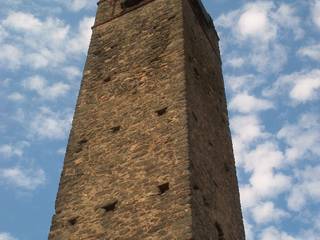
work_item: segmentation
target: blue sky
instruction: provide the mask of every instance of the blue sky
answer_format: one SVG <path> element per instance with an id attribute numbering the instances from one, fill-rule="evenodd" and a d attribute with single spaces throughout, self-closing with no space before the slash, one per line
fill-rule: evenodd
<path id="1" fill-rule="evenodd" d="M 320 43 L 320 0 L 235 1 L 231 0 L 203 0 L 213 18 L 221 39 L 221 46 L 232 134 L 239 180 L 242 206 L 248 240 L 320 240 L 320 230 L 320 100 Z M 84 63 L 96 6 L 95 0 L 0 0 L 0 174 L 0 240 L 41 240 L 47 238 L 65 149 Z"/>

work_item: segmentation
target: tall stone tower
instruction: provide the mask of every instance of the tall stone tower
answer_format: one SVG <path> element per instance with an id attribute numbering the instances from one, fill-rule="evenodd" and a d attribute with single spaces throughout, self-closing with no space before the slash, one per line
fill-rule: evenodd
<path id="1" fill-rule="evenodd" d="M 100 0 L 82 83 L 68 145 L 49 238 L 51 240 L 245 240 L 231 138 L 229 129 L 226 102 L 217 35 L 210 17 L 205 10 L 200 0 Z"/>

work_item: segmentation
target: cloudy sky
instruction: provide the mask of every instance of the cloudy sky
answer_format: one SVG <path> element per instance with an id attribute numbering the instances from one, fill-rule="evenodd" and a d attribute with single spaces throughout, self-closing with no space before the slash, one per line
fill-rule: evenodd
<path id="1" fill-rule="evenodd" d="M 240 187 L 242 206 L 248 240 L 320 240 L 320 230 L 320 100 L 320 0 L 281 0 L 267 1 L 223 0 L 203 0 L 213 18 L 221 39 L 224 74 L 228 98 L 231 126 Z M 0 192 L 0 240 L 42 240 L 47 238 L 68 134 L 79 86 L 96 7 L 95 0 L 0 0 Z"/>

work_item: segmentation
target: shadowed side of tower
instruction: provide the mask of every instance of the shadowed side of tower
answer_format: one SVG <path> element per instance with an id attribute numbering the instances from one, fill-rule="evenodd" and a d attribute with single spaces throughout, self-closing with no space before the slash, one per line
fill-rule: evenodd
<path id="1" fill-rule="evenodd" d="M 100 0 L 73 122 L 64 163 L 56 204 L 56 212 L 53 217 L 49 240 L 77 240 L 148 239 L 209 240 L 236 239 L 243 240 L 244 236 L 238 189 L 228 123 L 218 43 L 218 39 L 211 20 L 198 0 Z"/>

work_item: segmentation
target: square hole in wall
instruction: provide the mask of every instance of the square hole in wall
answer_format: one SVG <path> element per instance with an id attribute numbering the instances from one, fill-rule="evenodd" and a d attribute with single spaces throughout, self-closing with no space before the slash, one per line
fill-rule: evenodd
<path id="1" fill-rule="evenodd" d="M 159 110 L 156 111 L 157 115 L 160 116 L 161 116 L 167 113 L 167 109 L 169 108 L 166 107 L 164 108 L 163 108 Z"/>
<path id="2" fill-rule="evenodd" d="M 168 182 L 163 184 L 162 184 L 158 186 L 159 191 L 159 195 L 162 195 L 166 193 L 169 189 L 169 183 Z"/>
<path id="3" fill-rule="evenodd" d="M 115 210 L 117 206 L 118 202 L 119 201 L 116 200 L 109 202 L 102 206 L 101 208 L 106 212 L 110 212 Z"/>

